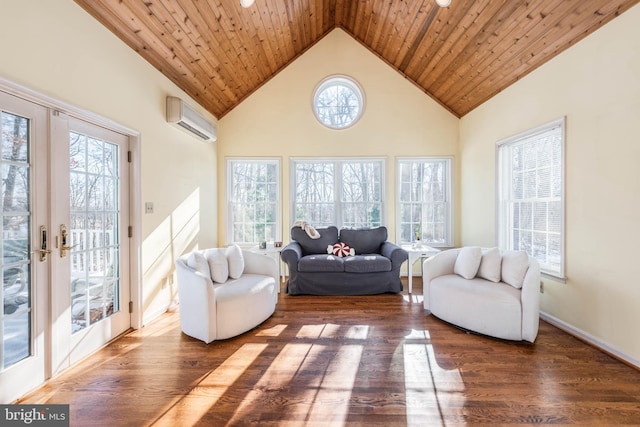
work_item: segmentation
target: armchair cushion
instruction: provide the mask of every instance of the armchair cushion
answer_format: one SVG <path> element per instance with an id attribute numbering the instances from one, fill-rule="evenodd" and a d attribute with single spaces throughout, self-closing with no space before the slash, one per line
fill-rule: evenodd
<path id="1" fill-rule="evenodd" d="M 232 245 L 226 248 L 226 256 L 228 264 L 229 276 L 233 279 L 239 279 L 243 272 L 245 267 L 243 254 L 241 248 L 237 245 Z"/>
<path id="2" fill-rule="evenodd" d="M 213 248 L 205 251 L 204 255 L 208 263 L 212 280 L 218 283 L 223 283 L 227 281 L 229 277 L 229 268 L 225 249 L 221 248 Z"/>
<path id="3" fill-rule="evenodd" d="M 466 279 L 471 279 L 475 277 L 478 271 L 482 257 L 482 252 L 480 247 L 464 247 L 460 249 L 454 267 L 454 273 Z"/>
<path id="4" fill-rule="evenodd" d="M 529 257 L 525 251 L 505 251 L 502 256 L 502 267 L 501 271 L 502 277 L 502 281 L 518 289 L 522 288 L 524 279 L 529 266 Z"/>
<path id="5" fill-rule="evenodd" d="M 482 250 L 482 257 L 479 269 L 477 275 L 479 277 L 490 281 L 496 283 L 501 281 L 501 273 L 502 257 L 500 251 L 497 247 L 489 249 Z"/>
<path id="6" fill-rule="evenodd" d="M 194 251 L 188 256 L 187 261 L 187 265 L 191 268 L 195 270 L 207 278 L 211 278 L 210 268 L 208 263 L 205 257 L 202 252 L 198 251 Z"/>

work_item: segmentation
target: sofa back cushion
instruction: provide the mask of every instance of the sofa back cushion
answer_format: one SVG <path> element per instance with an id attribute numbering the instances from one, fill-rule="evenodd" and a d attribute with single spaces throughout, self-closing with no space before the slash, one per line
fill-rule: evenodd
<path id="1" fill-rule="evenodd" d="M 232 279 L 236 279 L 240 278 L 244 270 L 245 265 L 242 250 L 236 243 L 226 248 L 225 253 L 227 259 L 228 265 L 228 274 Z"/>
<path id="2" fill-rule="evenodd" d="M 510 250 L 504 252 L 502 258 L 502 264 L 501 269 L 502 281 L 516 288 L 522 288 L 525 276 L 527 272 L 529 261 L 528 254 L 524 251 L 516 251 Z"/>
<path id="3" fill-rule="evenodd" d="M 200 272 L 204 276 L 209 278 L 211 277 L 210 268 L 208 263 L 204 255 L 201 251 L 195 250 L 189 254 L 187 258 L 187 265 L 194 270 Z"/>
<path id="4" fill-rule="evenodd" d="M 501 270 L 502 256 L 499 249 L 496 247 L 491 248 L 486 248 L 482 250 L 482 257 L 478 272 L 476 276 L 496 283 L 501 281 Z"/>
<path id="5" fill-rule="evenodd" d="M 480 247 L 464 247 L 459 250 L 454 267 L 454 273 L 466 279 L 473 279 L 477 274 L 482 258 L 482 252 Z"/>
<path id="6" fill-rule="evenodd" d="M 340 230 L 340 241 L 343 242 L 355 250 L 355 255 L 372 254 L 379 254 L 381 245 L 387 240 L 388 236 L 387 228 L 383 226 L 375 228 L 367 229 L 347 229 L 345 228 Z"/>
<path id="7" fill-rule="evenodd" d="M 316 228 L 316 231 L 320 234 L 320 238 L 316 239 L 312 239 L 301 227 L 292 227 L 291 232 L 291 239 L 299 243 L 301 247 L 303 256 L 314 254 L 327 254 L 327 248 L 330 244 L 332 246 L 338 242 L 338 229 L 334 226 L 330 226 L 325 228 Z"/>
<path id="8" fill-rule="evenodd" d="M 212 281 L 219 283 L 223 283 L 227 281 L 229 277 L 229 267 L 226 254 L 224 248 L 213 248 L 205 250 L 205 258 L 207 259 L 211 274 Z"/>

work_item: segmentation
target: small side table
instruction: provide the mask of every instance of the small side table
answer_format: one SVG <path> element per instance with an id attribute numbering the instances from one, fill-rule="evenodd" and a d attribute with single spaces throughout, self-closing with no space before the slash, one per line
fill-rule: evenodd
<path id="1" fill-rule="evenodd" d="M 254 246 L 250 249 L 251 252 L 260 254 L 271 257 L 276 260 L 278 267 L 278 273 L 281 279 L 281 284 L 285 279 L 285 274 L 283 262 L 280 257 L 280 253 L 283 248 L 281 247 L 275 247 L 272 243 L 268 243 L 265 249 L 260 249 L 258 245 Z M 280 284 L 278 287 L 278 291 L 280 294 Z"/>
<path id="2" fill-rule="evenodd" d="M 420 245 L 416 246 L 407 244 L 400 247 L 408 252 L 408 293 L 411 294 L 412 292 L 412 281 L 413 265 L 418 259 L 427 258 L 437 254 L 441 250 L 424 245 Z"/>

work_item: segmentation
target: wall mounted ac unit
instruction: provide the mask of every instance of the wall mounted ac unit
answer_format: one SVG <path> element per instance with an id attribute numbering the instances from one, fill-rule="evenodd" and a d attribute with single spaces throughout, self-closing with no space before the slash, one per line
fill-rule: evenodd
<path id="1" fill-rule="evenodd" d="M 166 101 L 166 118 L 168 122 L 178 125 L 185 129 L 189 132 L 205 141 L 214 142 L 217 138 L 217 130 L 216 126 L 205 118 L 179 98 L 171 96 L 167 96 Z"/>

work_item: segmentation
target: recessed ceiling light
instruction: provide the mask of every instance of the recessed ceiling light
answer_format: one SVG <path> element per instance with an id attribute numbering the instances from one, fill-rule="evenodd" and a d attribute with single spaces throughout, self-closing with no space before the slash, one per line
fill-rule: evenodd
<path id="1" fill-rule="evenodd" d="M 253 5 L 253 4 L 255 0 L 240 0 L 240 3 L 243 8 L 248 8 Z"/>
<path id="2" fill-rule="evenodd" d="M 441 7 L 447 7 L 451 4 L 451 0 L 436 0 L 436 3 Z"/>

